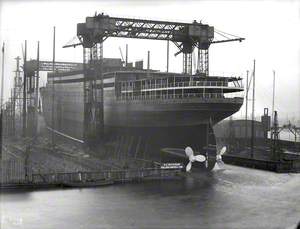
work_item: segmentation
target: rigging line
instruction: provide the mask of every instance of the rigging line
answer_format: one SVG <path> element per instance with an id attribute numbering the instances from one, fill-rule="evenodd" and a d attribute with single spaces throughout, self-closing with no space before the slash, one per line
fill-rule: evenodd
<path id="1" fill-rule="evenodd" d="M 230 39 L 230 38 L 221 33 L 220 33 L 216 31 L 214 32 L 218 34 L 219 34 L 219 35 L 224 37 L 228 39 Z"/>
<path id="2" fill-rule="evenodd" d="M 230 38 L 223 36 L 224 38 L 221 37 L 217 38 L 215 36 L 213 41 L 215 42 L 218 41 L 224 41 L 222 39 L 226 38 L 224 39 L 229 40 Z"/>
<path id="3" fill-rule="evenodd" d="M 229 33 L 224 32 L 220 30 L 215 29 L 215 32 L 219 31 L 217 32 L 224 34 L 237 38 L 238 38 L 240 37 Z"/>
<path id="4" fill-rule="evenodd" d="M 257 100 L 260 101 L 262 100 L 262 104 L 265 105 L 265 104 L 269 104 L 271 102 L 266 98 L 269 96 L 267 96 L 262 92 L 258 90 L 257 91 Z"/>
<path id="5" fill-rule="evenodd" d="M 258 90 L 258 93 L 261 95 L 263 95 L 263 97 L 266 97 L 271 98 L 272 97 L 272 93 L 270 88 L 268 87 L 259 87 L 263 89 L 264 90 Z M 280 104 L 281 109 L 282 108 L 281 110 L 288 110 L 289 107 L 284 103 Z M 249 84 L 250 86 L 250 83 Z"/>
<path id="6" fill-rule="evenodd" d="M 74 43 L 75 41 L 77 42 L 79 42 L 79 40 L 77 36 L 73 36 L 73 38 L 70 39 L 66 44 Z M 77 41 L 76 41 L 77 40 Z"/>
<path id="7" fill-rule="evenodd" d="M 224 32 L 215 28 L 215 33 L 217 31 L 221 33 L 229 35 L 234 37 L 238 38 L 240 37 L 229 33 Z"/>
<path id="8" fill-rule="evenodd" d="M 245 92 L 248 93 L 251 85 L 251 83 L 253 76 L 253 71 L 252 69 L 251 74 L 248 86 L 247 87 L 248 90 Z"/>
<path id="9" fill-rule="evenodd" d="M 269 103 L 264 97 L 272 98 L 271 97 L 271 93 L 269 88 L 265 87 L 263 87 L 263 90 L 257 90 L 258 97 L 262 98 L 262 99 L 265 105 L 266 103 L 267 101 L 267 105 Z M 280 110 L 288 110 L 288 106 L 284 103 L 280 104 Z M 251 84 L 252 77 L 253 72 L 252 71 L 251 77 L 249 82 L 248 91 L 249 91 Z"/>
<path id="10" fill-rule="evenodd" d="M 268 95 L 264 93 L 264 91 L 261 92 L 260 90 L 257 90 L 258 97 L 261 97 L 264 103 L 268 102 L 267 103 L 269 102 L 267 101 L 266 101 L 264 97 L 270 97 Z M 251 77 L 249 81 L 248 88 L 247 87 L 248 91 L 245 93 L 249 92 L 250 86 L 251 88 L 251 83 L 253 76 L 253 70 L 251 73 Z M 263 92 L 263 96 L 261 96 L 262 94 Z"/>
<path id="11" fill-rule="evenodd" d="M 218 34 L 223 35 L 224 36 L 229 34 L 226 34 L 221 31 L 215 29 L 214 32 Z"/>
<path id="12" fill-rule="evenodd" d="M 268 88 L 264 87 L 262 91 L 258 90 L 258 94 L 259 93 L 263 94 L 263 98 L 264 97 L 272 98 L 270 90 Z M 282 103 L 281 105 L 280 103 L 280 107 L 283 108 L 279 110 L 288 110 L 289 107 L 284 103 Z"/>

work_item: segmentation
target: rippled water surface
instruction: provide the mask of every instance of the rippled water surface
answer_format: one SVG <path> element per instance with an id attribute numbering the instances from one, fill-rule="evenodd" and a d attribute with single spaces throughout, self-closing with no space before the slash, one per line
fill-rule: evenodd
<path id="1" fill-rule="evenodd" d="M 178 180 L 160 181 L 149 181 L 142 183 L 117 185 L 97 188 L 49 190 L 37 191 L 7 192 L 1 194 L 1 225 L 1 229 L 24 228 L 32 229 L 55 228 L 137 228 L 277 228 L 294 228 L 300 218 L 300 174 L 280 174 L 226 165 L 225 170 L 214 170 L 210 175 L 196 174 L 189 174 L 184 178 Z"/>

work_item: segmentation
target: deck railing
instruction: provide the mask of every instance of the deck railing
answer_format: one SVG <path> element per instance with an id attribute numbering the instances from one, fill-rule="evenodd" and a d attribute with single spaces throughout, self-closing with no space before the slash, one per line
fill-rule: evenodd
<path id="1" fill-rule="evenodd" d="M 212 87 L 218 87 L 222 88 L 223 87 L 227 87 L 242 88 L 243 86 L 237 83 L 226 82 L 222 81 L 199 81 L 179 82 L 173 82 L 169 83 L 163 82 L 162 84 L 162 80 L 151 80 L 153 81 L 149 81 L 141 82 L 141 90 L 163 89 L 168 89 L 166 88 L 174 89 L 172 88 L 193 87 L 203 87 L 207 88 Z M 121 91 L 130 91 L 134 89 L 134 82 L 125 82 L 121 83 Z"/>
<path id="2" fill-rule="evenodd" d="M 183 92 L 185 93 L 179 93 L 173 94 L 175 93 L 165 94 L 159 94 L 161 93 L 153 94 L 147 94 L 133 95 L 133 93 L 122 94 L 118 99 L 121 100 L 155 100 L 159 99 L 163 100 L 172 99 L 183 99 L 190 98 L 209 99 L 224 99 L 224 100 L 232 98 L 238 98 L 242 100 L 243 96 L 232 93 L 228 94 L 216 93 L 187 93 Z"/>
<path id="3" fill-rule="evenodd" d="M 150 84 L 152 85 L 146 84 L 142 86 L 145 86 L 144 89 L 160 88 L 175 87 L 187 87 L 204 86 L 209 86 L 207 87 L 214 86 L 227 87 L 228 85 L 228 83 L 223 81 L 191 81 L 187 82 L 179 82 L 165 83 L 159 84 L 161 83 L 155 84 Z"/>

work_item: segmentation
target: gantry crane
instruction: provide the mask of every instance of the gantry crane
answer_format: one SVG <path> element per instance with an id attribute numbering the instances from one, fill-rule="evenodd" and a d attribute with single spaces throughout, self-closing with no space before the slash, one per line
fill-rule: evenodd
<path id="1" fill-rule="evenodd" d="M 84 67 L 84 89 L 85 111 L 85 119 L 84 123 L 86 130 L 84 135 L 86 139 L 93 136 L 87 136 L 87 133 L 92 133 L 92 135 L 97 135 L 97 132 L 102 130 L 101 124 L 103 124 L 103 93 L 102 86 L 99 88 L 96 83 L 97 78 L 102 80 L 101 73 L 102 75 L 103 42 L 109 37 L 131 38 L 170 41 L 174 43 L 179 50 L 175 55 L 183 52 L 183 72 L 186 74 L 192 74 L 192 55 L 194 48 L 198 49 L 197 71 L 201 76 L 209 76 L 209 54 L 208 50 L 211 44 L 234 41 L 242 41 L 244 38 L 234 36 L 220 31 L 216 31 L 212 26 L 199 22 L 187 23 L 163 21 L 150 20 L 126 18 L 111 17 L 102 13 L 91 17 L 86 17 L 86 22 L 77 24 L 77 36 L 80 42 L 65 45 L 64 48 L 69 47 L 75 47 L 79 45 L 83 45 Z M 226 38 L 222 40 L 216 40 L 214 34 L 215 32 Z"/>
<path id="2" fill-rule="evenodd" d="M 244 40 L 244 38 L 234 36 L 220 31 L 216 31 L 212 26 L 195 21 L 192 23 L 187 23 L 136 19 L 111 17 L 103 14 L 99 14 L 92 17 L 87 17 L 86 22 L 77 24 L 77 35 L 80 41 L 79 43 L 66 45 L 63 47 L 74 47 L 81 44 L 84 48 L 94 48 L 98 43 L 102 43 L 109 37 L 131 38 L 157 40 L 161 40 L 172 41 L 177 46 L 179 50 L 175 55 L 182 53 L 184 54 L 184 73 L 191 74 L 192 60 L 192 53 L 195 47 L 199 50 L 198 54 L 200 57 L 198 60 L 198 68 L 199 72 L 208 75 L 209 68 L 208 57 L 208 51 L 210 44 Z M 217 33 L 227 39 L 219 40 L 214 40 L 214 33 Z M 229 36 L 234 37 L 230 39 L 227 37 Z"/>

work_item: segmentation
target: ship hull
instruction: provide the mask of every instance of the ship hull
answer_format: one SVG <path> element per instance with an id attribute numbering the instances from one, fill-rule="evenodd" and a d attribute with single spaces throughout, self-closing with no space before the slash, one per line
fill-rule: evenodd
<path id="1" fill-rule="evenodd" d="M 104 103 L 104 118 L 105 126 L 112 127 L 156 127 L 193 126 L 210 123 L 214 124 L 220 121 L 238 111 L 241 105 L 238 103 L 223 103 L 218 101 L 214 101 L 195 99 L 190 99 L 185 101 L 183 100 L 158 100 L 137 102 L 115 101 L 112 103 Z"/>
<path id="2" fill-rule="evenodd" d="M 113 152 L 124 154 L 123 156 L 130 156 L 163 163 L 178 163 L 187 164 L 188 160 L 184 152 L 185 147 L 190 146 L 195 151 L 203 155 L 208 156 L 208 164 L 202 163 L 194 163 L 194 167 L 208 170 L 212 169 L 215 163 L 216 153 L 216 148 L 205 149 L 208 145 L 215 146 L 216 142 L 213 132 L 212 126 L 218 122 L 238 111 L 242 104 L 242 98 L 224 99 L 185 98 L 163 99 L 125 100 L 119 99 L 115 96 L 114 87 L 104 88 L 103 115 L 103 122 L 102 129 L 96 137 L 96 143 L 113 143 L 114 147 Z M 85 133 L 84 116 L 84 109 L 83 82 L 73 82 L 69 83 L 60 83 L 45 87 L 41 90 L 43 111 L 47 126 L 61 133 L 64 137 L 69 136 L 83 142 L 85 140 L 84 136 L 89 136 L 89 133 Z M 166 148 L 173 148 L 182 150 L 180 154 L 162 150 Z M 102 106 L 100 102 L 98 105 Z"/>
<path id="3" fill-rule="evenodd" d="M 207 170 L 211 170 L 215 165 L 216 152 L 214 148 L 207 150 L 204 148 L 208 145 L 215 146 L 216 142 L 212 129 L 209 124 L 200 124 L 202 125 L 186 126 L 153 127 L 107 127 L 108 132 L 105 135 L 107 142 L 120 142 L 119 148 L 127 155 L 131 157 L 154 161 L 162 163 L 182 163 L 185 167 L 188 162 L 188 158 L 185 154 L 184 150 L 188 145 L 196 152 L 205 156 L 208 156 L 209 162 L 207 168 L 205 163 L 194 163 L 194 167 Z M 173 150 L 165 150 L 167 149 L 175 149 Z"/>

